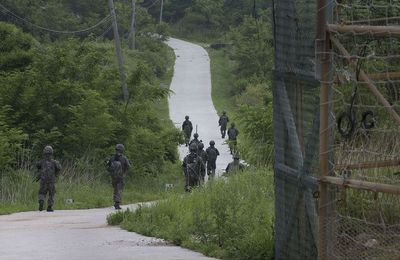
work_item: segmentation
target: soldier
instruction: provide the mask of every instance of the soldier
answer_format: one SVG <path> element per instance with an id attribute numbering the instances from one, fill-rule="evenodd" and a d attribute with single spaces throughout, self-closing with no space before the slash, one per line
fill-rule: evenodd
<path id="1" fill-rule="evenodd" d="M 195 144 L 197 148 L 197 146 L 201 141 L 197 138 L 199 137 L 198 133 L 195 133 L 194 135 L 194 139 L 191 140 L 189 144 L 190 147 L 191 144 Z"/>
<path id="2" fill-rule="evenodd" d="M 199 185 L 201 172 L 203 169 L 204 165 L 201 158 L 197 153 L 197 145 L 192 143 L 189 147 L 190 153 L 184 158 L 182 166 L 185 176 L 185 190 L 186 192 L 190 192 L 192 188 Z"/>
<path id="3" fill-rule="evenodd" d="M 116 144 L 116 153 L 106 162 L 107 169 L 111 176 L 113 189 L 113 194 L 114 206 L 116 210 L 121 209 L 120 204 L 122 200 L 122 194 L 124 186 L 124 178 L 128 171 L 131 166 L 130 162 L 127 157 L 123 156 L 124 148 L 124 144 Z"/>
<path id="4" fill-rule="evenodd" d="M 235 127 L 235 125 L 232 121 L 231 126 L 228 131 L 228 140 L 230 151 L 231 154 L 236 153 L 237 137 L 239 133 L 239 132 Z"/>
<path id="5" fill-rule="evenodd" d="M 200 173 L 201 173 L 201 179 L 204 183 L 206 171 L 206 165 L 208 158 L 206 151 L 203 150 L 204 146 L 204 145 L 201 141 L 197 146 L 198 149 L 197 154 L 201 157 L 203 165 L 202 169 Z"/>
<path id="6" fill-rule="evenodd" d="M 229 120 L 228 116 L 227 116 L 225 111 L 223 111 L 222 114 L 219 119 L 219 124 L 222 138 L 224 139 L 226 134 L 227 122 L 228 124 Z"/>
<path id="7" fill-rule="evenodd" d="M 53 212 L 54 198 L 56 191 L 55 187 L 56 179 L 58 175 L 61 170 L 61 166 L 59 162 L 53 159 L 53 148 L 49 145 L 44 148 L 43 153 L 44 158 L 38 162 L 37 162 L 36 166 L 38 170 L 38 174 L 37 179 L 40 180 L 39 196 L 39 211 L 42 211 L 44 208 L 44 202 L 46 198 L 48 192 L 47 212 Z"/>
<path id="8" fill-rule="evenodd" d="M 226 175 L 228 175 L 234 173 L 238 171 L 243 171 L 245 167 L 242 163 L 240 163 L 239 159 L 240 159 L 239 155 L 235 154 L 233 157 L 234 160 L 227 165 L 226 170 Z"/>
<path id="9" fill-rule="evenodd" d="M 207 157 L 207 173 L 210 179 L 215 177 L 216 163 L 217 156 L 219 156 L 220 155 L 218 149 L 214 147 L 215 143 L 212 139 L 209 143 L 211 145 L 206 149 Z"/>
<path id="10" fill-rule="evenodd" d="M 189 116 L 186 115 L 185 118 L 185 120 L 182 125 L 182 131 L 184 132 L 185 136 L 185 145 L 188 146 L 189 144 L 189 142 L 193 128 L 191 121 L 189 121 Z"/>

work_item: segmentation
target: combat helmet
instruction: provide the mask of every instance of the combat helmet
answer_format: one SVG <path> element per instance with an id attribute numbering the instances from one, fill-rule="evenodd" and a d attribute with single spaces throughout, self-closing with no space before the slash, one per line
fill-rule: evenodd
<path id="1" fill-rule="evenodd" d="M 199 150 L 203 149 L 204 147 L 204 145 L 201 141 L 197 146 Z"/>
<path id="2" fill-rule="evenodd" d="M 43 149 L 43 154 L 53 154 L 53 150 L 52 146 L 48 145 Z"/>
<path id="3" fill-rule="evenodd" d="M 199 137 L 198 133 L 194 133 L 194 136 L 193 134 L 194 138 L 198 138 Z"/>
<path id="4" fill-rule="evenodd" d="M 186 114 L 185 119 L 188 120 L 189 118 L 188 114 L 187 116 Z"/>
<path id="5" fill-rule="evenodd" d="M 189 151 L 192 152 L 196 152 L 197 150 L 197 145 L 194 143 L 192 143 L 189 147 Z"/>
<path id="6" fill-rule="evenodd" d="M 124 145 L 122 144 L 117 144 L 115 150 L 116 148 L 116 152 L 117 151 L 123 152 L 124 150 Z"/>
<path id="7" fill-rule="evenodd" d="M 216 145 L 215 144 L 215 141 L 213 140 L 212 140 L 208 143 L 212 146 Z"/>

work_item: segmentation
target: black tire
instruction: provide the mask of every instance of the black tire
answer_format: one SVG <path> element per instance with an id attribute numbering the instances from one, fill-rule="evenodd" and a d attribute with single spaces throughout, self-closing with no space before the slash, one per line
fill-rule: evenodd
<path id="1" fill-rule="evenodd" d="M 368 130 L 374 128 L 375 126 L 374 112 L 369 110 L 362 113 L 361 127 L 366 130 Z"/>
<path id="2" fill-rule="evenodd" d="M 338 131 L 341 135 L 344 138 L 348 138 L 352 136 L 354 132 L 355 128 L 355 123 L 354 116 L 346 112 L 344 112 L 340 114 L 337 120 L 337 123 Z"/>

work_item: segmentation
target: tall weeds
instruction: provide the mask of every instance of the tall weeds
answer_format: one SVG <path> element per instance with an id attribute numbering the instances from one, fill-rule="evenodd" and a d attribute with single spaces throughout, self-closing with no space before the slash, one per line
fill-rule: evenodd
<path id="1" fill-rule="evenodd" d="M 217 180 L 209 183 L 204 187 L 197 189 L 192 193 L 185 196 L 176 195 L 162 201 L 151 207 L 140 207 L 134 212 L 119 212 L 108 217 L 108 224 L 119 224 L 127 230 L 141 233 L 146 235 L 160 237 L 186 247 L 200 251 L 208 255 L 228 259 L 268 259 L 272 256 L 273 240 L 273 224 L 274 206 L 273 180 L 271 171 L 255 171 L 249 170 L 243 174 L 232 176 L 227 180 Z"/>

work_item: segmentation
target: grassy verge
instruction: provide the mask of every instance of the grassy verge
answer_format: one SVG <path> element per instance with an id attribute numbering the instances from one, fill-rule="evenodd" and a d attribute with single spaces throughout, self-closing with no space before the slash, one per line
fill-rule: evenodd
<path id="1" fill-rule="evenodd" d="M 233 93 L 234 83 L 232 74 L 234 67 L 234 62 L 230 60 L 225 50 L 215 50 L 210 48 L 206 48 L 210 57 L 210 61 L 212 86 L 212 97 L 214 105 L 219 113 L 223 110 L 227 111 L 229 114 L 234 115 L 235 113 L 235 99 Z"/>
<path id="2" fill-rule="evenodd" d="M 164 87 L 169 88 L 170 86 L 174 71 L 175 57 L 174 51 L 168 46 L 167 45 L 167 50 L 168 64 L 170 64 L 164 77 L 162 78 L 160 83 L 162 87 Z M 168 100 L 166 99 L 162 99 L 155 103 L 155 106 L 156 110 L 163 120 L 169 121 L 173 126 L 172 122 L 169 118 L 169 113 Z"/>
<path id="3" fill-rule="evenodd" d="M 112 188 L 111 183 L 104 169 L 99 174 L 86 172 L 80 173 L 69 171 L 60 177 L 56 185 L 56 194 L 55 209 L 78 209 L 107 207 L 113 205 L 112 196 Z M 156 200 L 163 198 L 172 193 L 178 193 L 182 192 L 183 182 L 179 165 L 169 164 L 167 172 L 156 177 L 148 176 L 129 176 L 126 180 L 123 196 L 123 204 Z M 0 193 L 1 197 L 0 204 L 0 215 L 24 211 L 37 210 L 38 204 L 38 195 L 39 183 L 33 181 L 32 174 L 28 171 L 16 171 L 7 174 L 3 174 L 0 179 Z M 165 192 L 165 183 L 173 184 L 175 188 Z M 73 203 L 67 202 L 67 199 L 74 199 Z"/>
<path id="4" fill-rule="evenodd" d="M 134 212 L 127 211 L 111 214 L 108 218 L 108 223 L 113 225 L 120 224 L 123 228 L 150 236 L 160 237 L 182 246 L 199 251 L 207 255 L 225 259 L 268 259 L 272 256 L 273 240 L 273 215 L 274 209 L 273 180 L 271 171 L 249 170 L 241 174 L 230 177 L 228 181 L 222 179 L 209 183 L 204 187 L 200 188 L 185 196 L 175 195 L 157 203 L 151 207 L 142 207 Z"/>

